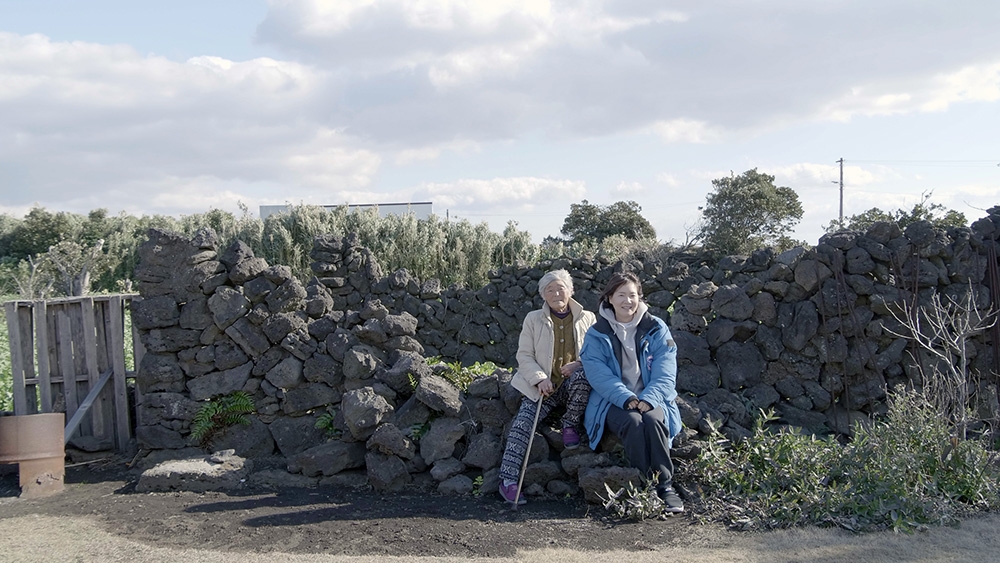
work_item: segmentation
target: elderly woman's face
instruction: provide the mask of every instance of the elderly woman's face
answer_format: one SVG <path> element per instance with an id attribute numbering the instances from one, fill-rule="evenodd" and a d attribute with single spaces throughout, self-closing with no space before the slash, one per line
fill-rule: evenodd
<path id="1" fill-rule="evenodd" d="M 572 288 L 568 288 L 562 281 L 556 280 L 549 283 L 542 291 L 542 297 L 551 310 L 561 313 L 566 311 L 569 305 L 569 301 L 572 295 Z"/>

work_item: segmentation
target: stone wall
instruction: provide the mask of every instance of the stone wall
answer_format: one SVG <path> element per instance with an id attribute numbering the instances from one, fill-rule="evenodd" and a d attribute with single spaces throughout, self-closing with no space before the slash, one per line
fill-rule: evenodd
<path id="1" fill-rule="evenodd" d="M 678 393 L 686 429 L 677 442 L 679 457 L 696 453 L 695 436 L 717 426 L 733 439 L 746 435 L 758 408 L 774 408 L 783 421 L 816 432 L 848 432 L 850 422 L 880 411 L 887 386 L 919 379 L 919 372 L 889 312 L 895 302 L 975 291 L 982 305 L 991 303 L 985 280 L 990 247 L 996 250 L 1000 218 L 999 206 L 968 229 L 937 230 L 917 222 L 902 232 L 893 224 L 879 223 L 864 233 L 840 233 L 823 237 L 814 249 L 798 248 L 778 254 L 765 248 L 747 257 L 728 257 L 715 264 L 647 260 L 612 264 L 599 260 L 554 260 L 530 267 L 506 266 L 480 289 L 443 288 L 437 280 L 417 280 L 403 270 L 384 275 L 374 257 L 353 238 L 317 237 L 311 254 L 314 277 L 304 285 L 284 266 L 269 265 L 241 242 L 220 250 L 210 230 L 190 239 L 154 229 L 142 249 L 137 273 L 141 298 L 132 302 L 133 321 L 147 350 L 139 369 L 139 441 L 149 449 L 173 449 L 191 446 L 189 423 L 200 401 L 241 389 L 253 395 L 258 410 L 250 426 L 231 427 L 216 443 L 249 457 L 284 456 L 291 471 L 314 477 L 364 471 L 369 484 L 388 491 L 420 478 L 450 492 L 469 492 L 480 475 L 485 491 L 494 489 L 504 431 L 520 400 L 505 369 L 478 380 L 462 392 L 424 361 L 431 356 L 512 366 L 524 314 L 542 305 L 536 284 L 546 270 L 563 267 L 573 276 L 577 300 L 594 311 L 599 290 L 615 270 L 628 267 L 639 274 L 652 313 L 668 318 L 679 348 Z M 545 429 L 533 450 L 527 480 L 530 492 L 564 493 L 617 472 L 607 455 L 588 451 L 562 452 L 558 433 Z M 993 358 L 985 336 L 974 342 L 970 361 L 982 374 L 991 371 Z M 314 423 L 332 407 L 339 437 L 329 441 Z"/>

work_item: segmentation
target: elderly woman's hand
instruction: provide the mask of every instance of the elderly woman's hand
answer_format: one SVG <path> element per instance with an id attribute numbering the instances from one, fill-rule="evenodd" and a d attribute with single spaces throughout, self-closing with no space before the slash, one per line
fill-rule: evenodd
<path id="1" fill-rule="evenodd" d="M 537 387 L 542 396 L 548 397 L 554 390 L 552 383 L 550 379 L 544 379 L 538 383 Z"/>
<path id="2" fill-rule="evenodd" d="M 582 366 L 582 363 L 578 360 L 563 365 L 560 369 L 560 371 L 564 377 L 569 377 Z"/>

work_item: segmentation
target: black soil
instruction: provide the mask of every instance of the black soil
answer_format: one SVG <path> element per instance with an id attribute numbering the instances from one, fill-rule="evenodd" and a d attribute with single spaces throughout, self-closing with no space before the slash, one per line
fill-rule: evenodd
<path id="1" fill-rule="evenodd" d="M 207 492 L 135 493 L 138 471 L 127 469 L 127 460 L 113 459 L 66 469 L 66 490 L 46 499 L 20 500 L 16 473 L 7 465 L 0 476 L 0 519 L 35 514 L 53 516 L 83 516 L 97 521 L 111 534 L 154 546 L 254 552 L 287 552 L 356 555 L 504 557 L 514 555 L 517 550 L 557 547 L 581 550 L 655 550 L 666 545 L 683 545 L 693 526 L 690 515 L 640 522 L 618 522 L 608 519 L 601 507 L 587 504 L 580 498 L 536 500 L 515 510 L 501 502 L 495 491 L 480 497 L 456 497 L 416 491 L 387 494 L 341 487 L 289 488 L 278 490 L 250 489 L 237 492 Z"/>

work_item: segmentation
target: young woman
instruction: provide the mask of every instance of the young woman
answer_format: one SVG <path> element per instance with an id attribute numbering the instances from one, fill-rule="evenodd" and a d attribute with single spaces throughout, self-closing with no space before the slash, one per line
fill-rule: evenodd
<path id="1" fill-rule="evenodd" d="M 525 502 L 523 495 L 517 496 L 517 486 L 538 404 L 538 399 L 544 395 L 538 420 L 544 418 L 556 407 L 565 405 L 565 413 L 562 419 L 562 436 L 565 447 L 571 449 L 580 444 L 579 426 L 588 400 L 590 389 L 577 357 L 586 331 L 595 321 L 595 314 L 585 310 L 572 298 L 573 286 L 571 276 L 563 269 L 547 272 L 539 282 L 539 291 L 544 301 L 541 309 L 528 313 L 524 319 L 517 353 L 518 369 L 511 384 L 524 395 L 519 411 L 512 420 L 500 469 L 500 495 L 506 502 L 521 504 Z"/>
<path id="2" fill-rule="evenodd" d="M 672 486 L 673 467 L 670 455 L 671 440 L 681 429 L 680 413 L 676 404 L 676 346 L 665 323 L 647 312 L 648 308 L 642 300 L 641 284 L 633 273 L 619 273 L 612 276 L 600 298 L 597 322 L 588 330 L 580 355 L 585 372 L 592 389 L 585 415 L 585 424 L 591 447 L 596 448 L 605 430 L 609 430 L 621 440 L 630 464 L 649 476 L 656 475 L 658 496 L 663 500 L 668 512 L 683 512 L 683 503 Z"/>

